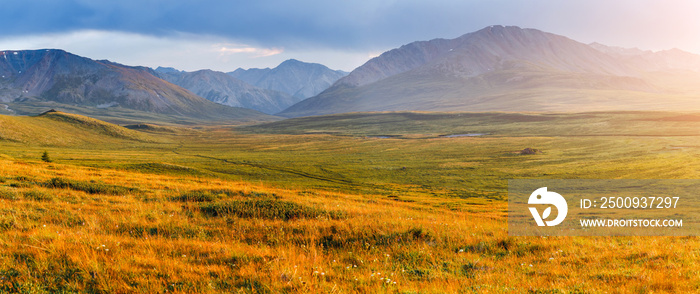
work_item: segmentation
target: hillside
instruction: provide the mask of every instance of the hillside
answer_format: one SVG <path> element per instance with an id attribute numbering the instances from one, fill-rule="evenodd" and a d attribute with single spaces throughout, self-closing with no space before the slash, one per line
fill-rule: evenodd
<path id="1" fill-rule="evenodd" d="M 103 146 L 113 144 L 123 144 L 129 142 L 160 142 L 164 139 L 154 137 L 147 134 L 81 115 L 53 111 L 44 113 L 38 116 L 10 116 L 0 115 L 0 141 L 5 141 L 21 143 L 32 146 L 71 146 L 94 145 Z"/>
<path id="2" fill-rule="evenodd" d="M 322 64 L 302 62 L 294 59 L 290 59 L 283 62 L 273 69 L 267 68 L 263 69 L 253 68 L 246 70 L 240 68 L 228 74 L 232 76 L 261 88 L 284 92 L 296 98 L 295 103 L 318 94 L 329 87 L 339 79 L 347 75 L 349 73 L 338 70 L 332 70 Z"/>
<path id="3" fill-rule="evenodd" d="M 182 87 L 208 100 L 216 103 L 234 107 L 240 107 L 252 109 L 265 113 L 272 114 L 281 111 L 299 101 L 287 94 L 279 91 L 269 90 L 253 86 L 249 84 L 224 73 L 210 70 L 203 70 L 192 72 L 185 72 L 169 70 L 164 68 L 158 68 L 156 71 L 157 76 L 174 84 Z"/>
<path id="4" fill-rule="evenodd" d="M 130 67 L 107 61 L 97 61 L 82 57 L 60 50 L 29 50 L 25 51 L 0 51 L 0 102 L 22 102 L 33 103 L 39 101 L 51 101 L 68 105 L 74 105 L 98 109 L 123 108 L 140 111 L 205 119 L 226 120 L 266 118 L 260 113 L 252 110 L 227 107 L 206 100 L 180 87 L 174 85 L 152 75 L 149 69 L 140 67 Z"/>
<path id="5" fill-rule="evenodd" d="M 700 86 L 700 74 L 693 72 L 700 57 L 677 50 L 641 55 L 615 54 L 598 46 L 587 45 L 565 37 L 536 30 L 513 27 L 492 26 L 454 39 L 439 39 L 411 43 L 384 53 L 361 66 L 320 94 L 296 104 L 279 114 L 290 117 L 360 111 L 394 111 L 413 110 L 436 111 L 581 111 L 604 110 L 661 110 L 698 108 L 696 91 Z M 682 75 L 683 81 L 668 78 L 674 75 Z"/>

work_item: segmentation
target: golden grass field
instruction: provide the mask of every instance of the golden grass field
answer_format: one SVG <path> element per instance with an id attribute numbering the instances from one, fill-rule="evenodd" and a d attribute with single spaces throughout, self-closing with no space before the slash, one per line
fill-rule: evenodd
<path id="1" fill-rule="evenodd" d="M 350 117 L 342 115 L 248 127 L 146 128 L 131 130 L 78 117 L 0 117 L 0 251 L 0 292 L 41 293 L 687 293 L 700 291 L 700 241 L 695 237 L 508 237 L 506 221 L 508 178 L 698 178 L 700 174 L 700 119 L 693 115 L 662 113 L 518 114 L 412 114 L 386 113 Z M 486 136 L 446 138 L 439 135 L 483 132 Z M 544 154 L 518 155 L 525 146 L 544 150 Z M 51 156 L 51 164 L 40 160 L 44 150 Z"/>

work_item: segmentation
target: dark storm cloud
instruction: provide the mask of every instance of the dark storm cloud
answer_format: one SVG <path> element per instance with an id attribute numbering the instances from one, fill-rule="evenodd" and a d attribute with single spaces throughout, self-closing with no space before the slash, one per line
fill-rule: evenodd
<path id="1" fill-rule="evenodd" d="M 495 24 L 506 20 L 506 14 L 494 17 L 492 13 L 505 8 L 502 1 L 321 1 L 313 0 L 291 1 L 277 1 L 156 0 L 89 1 L 71 0 L 64 1 L 47 0 L 3 1 L 0 11 L 0 22 L 5 36 L 48 33 L 86 29 L 113 30 L 161 36 L 181 32 L 222 36 L 242 40 L 250 40 L 269 46 L 321 45 L 336 48 L 364 47 L 370 44 L 379 47 L 420 39 L 439 37 L 454 37 L 490 24 Z"/>
<path id="2" fill-rule="evenodd" d="M 186 59 L 194 61 L 208 57 L 212 61 L 201 66 L 222 67 L 246 61 L 269 67 L 283 58 L 311 57 L 307 61 L 335 64 L 346 71 L 362 63 L 368 57 L 413 41 L 455 37 L 492 25 L 513 25 L 560 34 L 585 43 L 598 42 L 609 45 L 657 50 L 675 47 L 700 53 L 700 19 L 696 15 L 700 8 L 700 1 L 688 0 L 469 0 L 253 0 L 249 1 L 205 0 L 4 0 L 0 2 L 0 46 L 16 49 L 54 47 L 58 46 L 98 58 L 114 58 L 139 64 L 174 54 L 189 54 Z M 266 59 L 267 63 L 261 64 L 263 54 L 250 54 L 245 61 L 241 54 L 235 55 L 245 47 L 257 52 L 285 52 Z M 193 67 L 179 63 L 173 56 L 172 66 Z M 230 64 L 221 65 L 223 58 L 230 58 Z M 136 53 L 144 56 L 136 59 Z"/>

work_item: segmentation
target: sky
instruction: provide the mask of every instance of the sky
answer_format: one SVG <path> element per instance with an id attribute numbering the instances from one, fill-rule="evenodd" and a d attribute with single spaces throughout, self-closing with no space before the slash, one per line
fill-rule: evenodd
<path id="1" fill-rule="evenodd" d="M 688 0 L 397 0 L 253 0 L 247 1 L 227 0 L 0 0 L 0 50 L 19 50 L 56 48 L 94 59 L 105 59 L 124 64 L 154 67 L 163 66 L 186 70 L 210 69 L 227 72 L 240 68 L 257 68 L 274 67 L 283 61 L 292 58 L 307 62 L 321 63 L 331 68 L 350 71 L 383 52 L 411 42 L 439 38 L 455 38 L 491 25 L 513 25 L 525 28 L 533 28 L 565 36 L 584 43 L 598 42 L 607 45 L 656 51 L 675 48 L 698 54 L 700 49 L 700 1 Z"/>

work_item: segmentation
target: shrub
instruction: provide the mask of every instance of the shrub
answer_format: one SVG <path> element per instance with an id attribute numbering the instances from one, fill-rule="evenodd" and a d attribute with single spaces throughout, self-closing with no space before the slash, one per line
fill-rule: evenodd
<path id="1" fill-rule="evenodd" d="M 14 179 L 14 180 L 22 182 L 29 182 L 33 181 L 33 179 L 26 176 L 16 176 Z"/>
<path id="2" fill-rule="evenodd" d="M 38 190 L 31 190 L 23 193 L 23 196 L 27 199 L 29 199 L 37 201 L 51 201 L 53 200 L 53 196 L 42 191 Z"/>
<path id="3" fill-rule="evenodd" d="M 252 198 L 259 198 L 268 197 L 271 196 L 265 193 L 255 192 L 234 191 L 229 189 L 212 189 L 208 190 L 198 190 L 188 191 L 176 196 L 169 198 L 173 201 L 186 202 L 213 202 L 221 198 L 237 196 Z M 271 195 L 273 198 L 277 198 L 277 195 L 273 194 Z"/>
<path id="4" fill-rule="evenodd" d="M 22 182 L 14 182 L 9 184 L 9 186 L 13 188 L 28 188 L 34 186 L 30 183 Z"/>
<path id="5" fill-rule="evenodd" d="M 199 208 L 202 213 L 211 216 L 223 216 L 232 215 L 243 218 L 281 219 L 286 220 L 301 218 L 315 218 L 323 215 L 327 215 L 332 218 L 339 218 L 343 215 L 338 212 L 329 213 L 323 210 L 295 203 L 273 199 L 258 199 L 254 200 L 250 200 L 222 202 L 202 204 Z"/>
<path id="6" fill-rule="evenodd" d="M 89 194 L 97 194 L 120 195 L 126 194 L 130 192 L 136 191 L 137 189 L 114 185 L 111 185 L 98 182 L 91 182 L 75 181 L 62 178 L 53 178 L 46 183 L 45 182 L 45 186 L 51 188 L 67 188 L 88 193 Z"/>
<path id="7" fill-rule="evenodd" d="M 202 191 L 190 191 L 181 194 L 181 195 L 169 198 L 174 201 L 185 202 L 212 202 L 218 198 L 210 193 Z"/>
<path id="8" fill-rule="evenodd" d="M 421 228 L 411 228 L 405 231 L 388 233 L 380 232 L 344 232 L 340 233 L 332 227 L 330 231 L 322 232 L 323 235 L 318 239 L 318 244 L 324 248 L 347 248 L 353 246 L 389 246 L 409 244 L 423 242 L 433 241 L 434 239 L 429 233 Z"/>
<path id="9" fill-rule="evenodd" d="M 41 160 L 48 163 L 52 162 L 52 160 L 51 160 L 47 151 L 44 151 L 44 152 L 41 157 Z"/>

